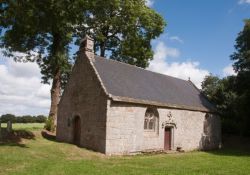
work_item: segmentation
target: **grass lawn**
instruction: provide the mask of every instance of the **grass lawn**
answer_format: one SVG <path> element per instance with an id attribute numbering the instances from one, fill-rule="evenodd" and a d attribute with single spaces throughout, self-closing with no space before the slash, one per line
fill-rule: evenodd
<path id="1" fill-rule="evenodd" d="M 250 175 L 250 152 L 243 149 L 225 149 L 209 152 L 196 152 L 172 154 L 146 155 L 129 156 L 107 157 L 101 154 L 97 153 L 65 143 L 59 143 L 55 141 L 46 139 L 41 136 L 40 131 L 36 128 L 40 126 L 33 126 L 29 124 L 27 126 L 23 125 L 14 125 L 14 128 L 25 128 L 29 130 L 35 129 L 33 132 L 35 137 L 31 139 L 22 139 L 22 141 L 17 143 L 9 143 L 0 145 L 0 175 L 15 174 L 33 175 L 36 174 L 57 175 L 72 174 L 82 174 L 86 175 L 91 174 L 116 175 L 134 174 L 149 175 L 159 175 L 163 174 L 174 175 L 231 175 Z"/>
<path id="2" fill-rule="evenodd" d="M 35 130 L 39 130 L 43 129 L 44 125 L 44 123 L 13 123 L 12 126 L 14 130 L 19 130 L 21 129 L 33 131 Z M 6 128 L 7 126 L 7 124 L 5 123 L 3 123 L 1 124 L 2 128 Z"/>

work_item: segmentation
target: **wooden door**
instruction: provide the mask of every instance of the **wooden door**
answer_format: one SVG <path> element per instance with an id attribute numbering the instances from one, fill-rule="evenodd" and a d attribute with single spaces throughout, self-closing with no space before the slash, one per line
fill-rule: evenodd
<path id="1" fill-rule="evenodd" d="M 166 150 L 170 150 L 171 148 L 171 128 L 165 128 L 164 144 L 164 149 Z"/>
<path id="2" fill-rule="evenodd" d="M 79 145 L 80 144 L 81 130 L 81 125 L 80 118 L 78 115 L 76 118 L 75 116 L 74 123 L 74 144 Z"/>

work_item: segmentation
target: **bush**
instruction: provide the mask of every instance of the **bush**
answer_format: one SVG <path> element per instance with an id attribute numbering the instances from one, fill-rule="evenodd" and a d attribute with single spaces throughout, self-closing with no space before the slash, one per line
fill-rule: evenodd
<path id="1" fill-rule="evenodd" d="M 0 121 L 3 123 L 8 123 L 6 122 L 11 121 L 13 123 L 45 123 L 47 118 L 48 117 L 46 117 L 42 115 L 34 116 L 28 115 L 20 116 L 16 116 L 12 114 L 5 114 L 0 117 Z"/>
<path id="2" fill-rule="evenodd" d="M 47 130 L 52 132 L 55 131 L 55 126 L 53 121 L 51 117 L 47 117 L 49 118 L 46 120 L 44 128 Z"/>
<path id="3" fill-rule="evenodd" d="M 39 123 L 45 123 L 47 119 L 48 118 L 42 115 L 38 115 L 36 118 L 36 122 Z"/>
<path id="4" fill-rule="evenodd" d="M 33 117 L 29 115 L 26 115 L 21 117 L 22 119 L 22 123 L 35 123 L 36 121 L 36 117 Z"/>
<path id="5" fill-rule="evenodd" d="M 16 119 L 16 116 L 12 114 L 4 114 L 3 116 L 2 114 L 0 121 L 3 123 L 7 123 L 8 121 L 12 121 L 10 122 L 15 123 Z"/>

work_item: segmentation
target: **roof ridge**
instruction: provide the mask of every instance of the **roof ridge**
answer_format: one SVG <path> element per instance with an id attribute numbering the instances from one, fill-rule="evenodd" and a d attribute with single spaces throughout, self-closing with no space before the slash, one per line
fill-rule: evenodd
<path id="1" fill-rule="evenodd" d="M 172 76 L 157 72 L 155 72 L 151 70 L 146 69 L 144 68 L 129 64 L 119 61 L 104 57 L 96 55 L 95 56 L 100 58 L 103 59 L 108 60 L 106 61 L 111 61 L 122 64 L 128 66 L 138 69 L 142 69 L 141 70 L 149 72 L 163 76 L 164 76 L 180 80 L 187 82 L 189 81 L 187 80 L 186 80 Z"/>

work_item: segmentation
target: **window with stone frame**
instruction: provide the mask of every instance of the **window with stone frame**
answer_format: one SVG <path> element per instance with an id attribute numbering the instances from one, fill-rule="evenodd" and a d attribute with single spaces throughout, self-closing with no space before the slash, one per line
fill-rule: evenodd
<path id="1" fill-rule="evenodd" d="M 144 126 L 144 130 L 147 131 L 155 131 L 155 133 L 158 129 L 159 121 L 159 117 L 158 112 L 156 108 L 147 108 L 146 113 L 145 111 Z"/>

